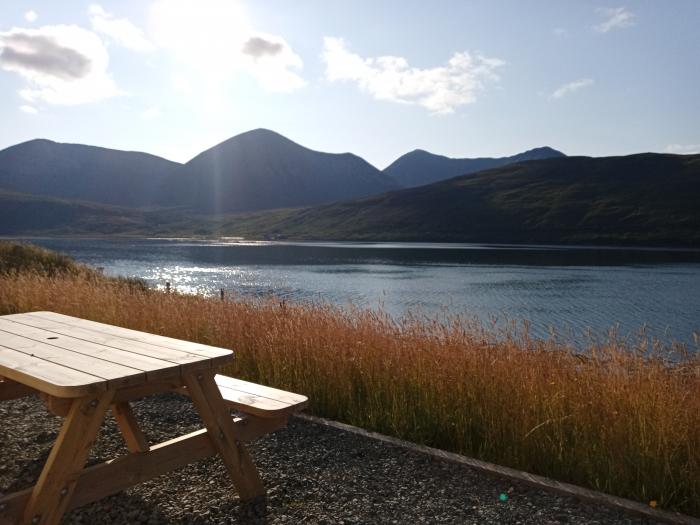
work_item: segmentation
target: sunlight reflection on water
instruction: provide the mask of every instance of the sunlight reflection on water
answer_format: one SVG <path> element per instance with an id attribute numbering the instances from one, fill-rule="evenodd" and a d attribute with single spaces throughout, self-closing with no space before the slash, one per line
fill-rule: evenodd
<path id="1" fill-rule="evenodd" d="M 575 250 L 562 248 L 443 245 L 433 246 L 393 243 L 242 243 L 158 240 L 36 239 L 32 241 L 56 249 L 94 266 L 102 266 L 108 274 L 143 278 L 151 285 L 162 289 L 168 281 L 175 290 L 184 293 L 216 295 L 222 287 L 229 294 L 257 297 L 274 295 L 288 299 L 377 308 L 381 305 L 392 315 L 400 315 L 416 307 L 427 313 L 449 312 L 475 316 L 485 321 L 494 317 L 529 321 L 534 335 L 547 336 L 552 325 L 560 333 L 580 334 L 590 329 L 601 335 L 614 325 L 622 335 L 633 334 L 646 324 L 651 335 L 693 343 L 693 331 L 700 331 L 700 254 L 662 251 L 619 251 L 604 249 Z"/>

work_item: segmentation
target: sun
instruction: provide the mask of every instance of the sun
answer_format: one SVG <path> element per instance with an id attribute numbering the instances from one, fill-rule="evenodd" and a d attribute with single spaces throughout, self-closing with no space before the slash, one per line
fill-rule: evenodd
<path id="1" fill-rule="evenodd" d="M 249 19 L 243 6 L 234 0 L 159 0 L 151 8 L 149 24 L 152 36 L 158 45 L 171 51 L 181 61 L 208 75 L 217 76 L 221 71 L 229 70 L 236 65 L 231 63 L 240 57 L 240 49 L 253 32 Z"/>

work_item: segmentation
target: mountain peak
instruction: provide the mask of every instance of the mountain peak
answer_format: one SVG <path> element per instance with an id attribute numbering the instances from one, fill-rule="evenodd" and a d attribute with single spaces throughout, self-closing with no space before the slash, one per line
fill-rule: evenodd
<path id="1" fill-rule="evenodd" d="M 269 139 L 282 139 L 286 141 L 290 141 L 291 140 L 279 133 L 269 129 L 265 128 L 256 128 L 236 135 L 231 139 L 244 138 Z"/>
<path id="2" fill-rule="evenodd" d="M 181 200 L 185 195 L 194 208 L 209 213 L 222 213 L 314 205 L 340 200 L 357 198 L 392 190 L 398 187 L 395 181 L 356 155 L 349 153 L 328 153 L 311 150 L 271 130 L 260 128 L 239 134 L 201 153 L 188 162 L 176 183 L 173 200 Z"/>
<path id="3" fill-rule="evenodd" d="M 384 172 L 394 178 L 398 183 L 407 188 L 425 185 L 451 178 L 526 160 L 539 160 L 565 156 L 563 153 L 548 146 L 542 146 L 509 157 L 495 158 L 451 158 L 435 154 L 419 149 L 414 150 L 404 155 L 385 168 Z"/>
<path id="4" fill-rule="evenodd" d="M 527 150 L 511 157 L 509 157 L 510 159 L 525 160 L 537 160 L 549 158 L 562 157 L 567 157 L 564 153 L 548 146 L 543 146 Z"/>

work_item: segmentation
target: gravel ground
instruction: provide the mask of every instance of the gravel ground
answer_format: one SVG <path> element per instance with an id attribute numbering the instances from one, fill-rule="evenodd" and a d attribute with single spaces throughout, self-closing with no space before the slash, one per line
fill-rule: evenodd
<path id="1" fill-rule="evenodd" d="M 262 474 L 268 493 L 267 501 L 247 505 L 240 502 L 220 460 L 214 458 L 193 464 L 67 514 L 65 524 L 280 524 L 303 523 L 326 524 L 381 523 L 394 524 L 448 523 L 463 524 L 631 524 L 654 523 L 611 509 L 580 502 L 575 499 L 521 485 L 504 478 L 492 477 L 465 466 L 436 460 L 426 455 L 333 428 L 293 419 L 288 427 L 251 444 L 251 453 Z M 0 403 L 0 495 L 30 486 L 38 476 L 59 428 L 61 419 L 48 414 L 37 398 L 23 399 Z M 188 398 L 175 394 L 165 394 L 133 403 L 136 415 L 150 440 L 155 443 L 195 430 L 202 425 Z M 90 458 L 91 464 L 127 452 L 111 415 L 105 422 Z M 510 495 L 504 503 L 498 498 L 503 492 Z"/>

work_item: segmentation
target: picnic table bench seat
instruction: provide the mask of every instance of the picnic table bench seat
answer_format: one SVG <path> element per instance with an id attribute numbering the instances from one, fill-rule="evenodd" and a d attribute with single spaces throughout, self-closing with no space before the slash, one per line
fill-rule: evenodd
<path id="1" fill-rule="evenodd" d="M 305 408 L 309 399 L 305 396 L 234 378 L 219 374 L 215 374 L 214 378 L 226 406 L 237 413 L 233 417 L 235 426 L 240 429 L 240 437 L 243 442 L 248 442 L 273 432 L 286 426 L 290 417 Z M 180 392 L 189 395 L 186 387 L 180 389 Z"/>
<path id="2" fill-rule="evenodd" d="M 215 381 L 227 405 L 231 408 L 242 413 L 264 418 L 287 418 L 305 408 L 309 399 L 305 396 L 218 374 L 215 377 Z"/>
<path id="3" fill-rule="evenodd" d="M 0 316 L 0 401 L 38 394 L 51 412 L 65 418 L 35 486 L 9 494 L 0 494 L 0 524 L 57 525 L 66 510 L 87 504 L 196 461 L 214 456 L 222 460 L 241 499 L 250 500 L 265 495 L 265 488 L 245 443 L 286 426 L 290 416 L 304 408 L 308 401 L 305 396 L 217 374 L 215 369 L 230 363 L 234 356 L 229 350 L 44 311 Z M 189 396 L 203 423 L 203 428 L 161 443 L 151 444 L 140 428 L 129 403 L 143 397 L 165 392 L 182 392 Z M 87 458 L 106 413 L 111 410 L 124 439 L 128 453 L 103 463 L 85 466 Z"/>

